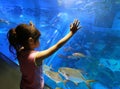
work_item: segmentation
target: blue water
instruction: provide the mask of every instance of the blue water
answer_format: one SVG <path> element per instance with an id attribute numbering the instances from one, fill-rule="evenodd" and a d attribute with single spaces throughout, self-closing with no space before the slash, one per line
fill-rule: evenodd
<path id="1" fill-rule="evenodd" d="M 42 35 L 40 39 L 41 44 L 39 48 L 36 50 L 43 50 L 53 45 L 64 36 L 69 32 L 69 26 L 72 21 L 76 18 L 80 20 L 82 27 L 82 29 L 75 34 L 60 50 L 50 57 L 45 60 L 44 63 L 48 65 L 52 65 L 53 69 L 57 72 L 60 67 L 69 67 L 84 71 L 82 73 L 85 78 L 88 79 L 96 80 L 96 82 L 91 83 L 91 85 L 92 89 L 120 89 L 120 34 L 120 0 L 52 0 L 54 1 L 46 0 L 0 0 L 0 40 L 1 38 L 0 45 L 0 52 L 4 54 L 11 59 L 11 60 L 19 65 L 14 55 L 11 54 L 8 49 L 8 42 L 6 36 L 7 31 L 11 28 L 15 27 L 17 24 L 24 23 L 29 23 L 29 21 L 32 21 L 35 25 L 41 31 Z M 45 78 L 46 83 L 54 89 L 57 86 L 61 86 L 65 89 L 88 89 L 88 87 L 84 84 L 86 83 L 80 83 L 76 85 L 72 82 L 68 82 L 66 85 L 62 84 L 58 85 L 50 79 L 46 77 Z M 69 57 L 74 53 L 81 53 L 88 57 L 80 58 L 73 58 Z"/>

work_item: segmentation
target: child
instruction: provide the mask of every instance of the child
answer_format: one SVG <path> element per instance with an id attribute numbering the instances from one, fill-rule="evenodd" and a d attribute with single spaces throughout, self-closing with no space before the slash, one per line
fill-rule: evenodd
<path id="1" fill-rule="evenodd" d="M 42 74 L 42 61 L 46 58 L 53 54 L 54 53 L 66 43 L 74 34 L 75 33 L 80 29 L 79 25 L 79 21 L 77 20 L 75 20 L 70 26 L 70 32 L 63 38 L 59 41 L 53 46 L 47 49 L 48 50 L 40 51 L 35 51 L 34 49 L 38 47 L 40 43 L 39 42 L 39 38 L 41 34 L 35 27 L 31 21 L 29 25 L 25 24 L 21 24 L 16 27 L 17 28 L 11 29 L 9 30 L 7 36 L 10 44 L 9 46 L 9 50 L 14 53 L 15 52 L 17 56 L 18 62 L 19 60 L 20 70 L 22 74 L 22 77 L 20 87 L 20 89 L 43 89 L 44 87 L 44 80 Z M 14 48 L 15 50 L 15 51 L 13 50 Z"/>

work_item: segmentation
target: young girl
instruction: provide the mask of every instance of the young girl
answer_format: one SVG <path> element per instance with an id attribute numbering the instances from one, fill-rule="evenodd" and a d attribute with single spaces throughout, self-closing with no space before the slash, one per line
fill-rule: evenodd
<path id="1" fill-rule="evenodd" d="M 31 21 L 29 25 L 25 24 L 21 24 L 19 25 L 15 28 L 9 30 L 7 36 L 10 44 L 9 46 L 9 50 L 14 53 L 15 52 L 17 56 L 18 62 L 19 60 L 20 70 L 22 74 L 22 77 L 20 87 L 20 89 L 43 89 L 44 87 L 44 80 L 42 74 L 42 61 L 46 58 L 53 54 L 54 53 L 66 43 L 74 34 L 75 33 L 76 33 L 78 29 L 80 29 L 79 25 L 79 21 L 77 20 L 75 20 L 70 26 L 70 32 L 63 38 L 54 45 L 46 50 L 42 51 L 35 51 L 34 49 L 38 47 L 40 43 L 39 42 L 39 38 L 41 34 L 35 27 Z M 13 50 L 14 48 L 15 50 L 15 51 Z"/>

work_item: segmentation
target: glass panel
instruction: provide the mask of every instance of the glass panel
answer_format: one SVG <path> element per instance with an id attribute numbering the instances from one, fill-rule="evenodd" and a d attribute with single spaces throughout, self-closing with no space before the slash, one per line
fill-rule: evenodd
<path id="1" fill-rule="evenodd" d="M 14 27 L 20 23 L 29 23 L 31 20 L 40 31 L 41 31 L 42 35 L 40 39 L 41 45 L 37 50 L 43 50 L 48 48 L 53 45 L 59 40 L 66 35 L 69 31 L 69 26 L 72 21 L 76 18 L 80 20 L 82 27 L 82 29 L 77 32 L 64 46 L 53 55 L 45 60 L 43 66 L 49 65 L 48 66 L 52 65 L 53 71 L 57 72 L 61 76 L 63 80 L 67 78 L 69 81 L 66 82 L 64 81 L 57 83 L 54 78 L 49 78 L 53 76 L 53 75 L 49 77 L 48 74 L 45 74 L 45 80 L 46 84 L 50 86 L 54 89 L 56 87 L 60 87 L 64 89 L 86 89 L 90 87 L 94 89 L 120 89 L 120 76 L 119 78 L 120 72 L 120 54 L 119 56 L 120 48 L 120 0 L 52 0 L 54 1 L 46 0 L 0 0 L 0 40 L 1 38 L 0 45 L 0 52 L 10 58 L 14 63 L 18 64 L 17 59 L 16 61 L 15 56 L 10 53 L 8 49 L 9 45 L 7 40 L 6 35 L 9 29 Z M 67 70 L 62 67 L 71 68 Z M 65 76 L 63 72 L 67 73 Z M 94 82 L 88 80 L 95 80 Z"/>

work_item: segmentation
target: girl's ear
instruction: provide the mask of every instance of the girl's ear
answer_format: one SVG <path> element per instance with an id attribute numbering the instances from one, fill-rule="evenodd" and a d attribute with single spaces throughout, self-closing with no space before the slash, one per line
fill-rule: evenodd
<path id="1" fill-rule="evenodd" d="M 29 44 L 33 44 L 34 42 L 33 38 L 31 37 L 29 37 L 28 42 Z"/>

